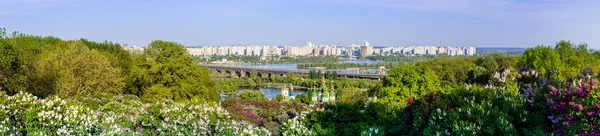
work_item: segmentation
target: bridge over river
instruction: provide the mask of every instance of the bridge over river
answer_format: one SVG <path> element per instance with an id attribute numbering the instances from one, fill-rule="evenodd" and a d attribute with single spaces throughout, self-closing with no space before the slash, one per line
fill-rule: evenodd
<path id="1" fill-rule="evenodd" d="M 200 64 L 200 66 L 208 67 L 211 71 L 216 72 L 223 73 L 227 73 L 231 74 L 232 77 L 242 77 L 249 76 L 251 71 L 254 70 L 258 71 L 258 76 L 265 77 L 270 77 L 276 75 L 283 76 L 290 72 L 297 74 L 307 75 L 309 73 L 309 69 L 305 69 L 291 70 L 287 69 L 267 68 L 260 68 L 246 67 L 242 65 L 214 65 Z M 338 71 L 337 75 L 340 77 L 345 77 L 349 78 L 362 79 L 379 80 L 385 76 L 385 74 L 371 74 L 349 73 L 339 73 Z"/>

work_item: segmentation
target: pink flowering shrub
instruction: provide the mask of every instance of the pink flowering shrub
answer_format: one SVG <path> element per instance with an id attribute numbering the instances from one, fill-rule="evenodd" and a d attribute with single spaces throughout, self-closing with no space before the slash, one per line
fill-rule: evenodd
<path id="1" fill-rule="evenodd" d="M 600 111 L 600 93 L 596 77 L 589 76 L 589 70 L 585 70 L 579 77 L 575 77 L 564 81 L 554 81 L 543 78 L 529 87 L 525 87 L 522 91 L 522 96 L 528 100 L 528 110 L 537 112 L 544 115 L 546 119 L 543 123 L 551 129 L 553 133 L 560 135 L 572 135 L 576 134 L 581 135 L 600 135 L 600 114 L 597 113 Z"/>
<path id="2" fill-rule="evenodd" d="M 230 113 L 233 118 L 239 121 L 243 121 L 250 122 L 258 126 L 264 127 L 268 130 L 273 134 L 277 135 L 280 133 L 279 129 L 281 124 L 289 120 L 294 118 L 304 112 L 310 109 L 304 104 L 292 102 L 275 102 L 271 101 L 249 100 L 229 99 L 222 102 L 222 106 Z"/>

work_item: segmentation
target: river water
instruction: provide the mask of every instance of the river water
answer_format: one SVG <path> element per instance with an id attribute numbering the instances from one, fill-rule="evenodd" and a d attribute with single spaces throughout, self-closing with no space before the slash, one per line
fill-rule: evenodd
<path id="1" fill-rule="evenodd" d="M 241 91 L 252 89 L 250 90 L 255 90 L 259 89 L 260 91 L 264 93 L 269 100 L 276 97 L 279 94 L 281 94 L 281 89 L 277 88 L 262 88 L 264 87 L 258 88 L 251 88 L 243 87 L 239 89 L 239 92 L 243 92 Z M 304 89 L 294 89 L 294 91 L 290 91 L 289 94 L 289 95 L 294 97 L 300 94 L 304 94 L 308 96 L 308 90 Z M 227 99 L 227 97 L 236 97 L 234 96 L 221 96 L 221 100 Z"/>
<path id="2" fill-rule="evenodd" d="M 260 92 L 261 90 L 267 97 L 269 99 L 275 98 L 278 94 L 281 94 L 281 89 L 275 88 L 260 88 Z M 301 90 L 295 89 L 292 93 L 290 90 L 289 94 L 290 96 L 294 96 L 294 97 L 298 95 L 299 94 L 304 94 L 308 96 L 308 91 L 306 90 Z"/>

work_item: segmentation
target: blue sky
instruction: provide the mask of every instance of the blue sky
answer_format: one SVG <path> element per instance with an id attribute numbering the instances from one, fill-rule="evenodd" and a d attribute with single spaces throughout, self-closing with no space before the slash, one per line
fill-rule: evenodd
<path id="1" fill-rule="evenodd" d="M 18 31 L 31 34 L 57 36 L 64 39 L 85 38 L 93 40 L 107 40 L 132 45 L 146 45 L 153 40 L 166 40 L 178 42 L 188 46 L 256 44 L 261 45 L 302 45 L 309 41 L 315 44 L 358 44 L 366 40 L 375 45 L 397 46 L 416 45 L 438 45 L 441 40 L 443 45 L 462 46 L 493 47 L 529 47 L 541 44 L 549 45 L 561 40 L 570 40 L 575 43 L 586 42 L 593 48 L 600 49 L 600 1 L 596 0 L 218 0 L 214 1 L 192 0 L 0 0 L 0 27 L 4 27 L 11 31 Z"/>

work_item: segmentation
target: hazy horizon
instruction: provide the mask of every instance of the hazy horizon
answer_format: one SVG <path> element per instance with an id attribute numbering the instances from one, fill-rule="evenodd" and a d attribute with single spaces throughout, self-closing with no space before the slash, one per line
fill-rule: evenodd
<path id="1" fill-rule="evenodd" d="M 0 27 L 6 28 L 9 32 L 16 31 L 27 34 L 56 36 L 65 39 L 84 38 L 99 41 L 107 40 L 130 45 L 145 46 L 153 40 L 165 40 L 178 42 L 188 46 L 244 45 L 248 44 L 261 45 L 305 45 L 308 40 L 317 45 L 340 45 L 359 44 L 366 40 L 374 46 L 438 46 L 440 41 L 445 46 L 503 47 L 524 48 L 540 45 L 552 45 L 561 40 L 569 40 L 575 43 L 588 43 L 589 48 L 600 49 L 600 39 L 596 38 L 600 33 L 600 19 L 595 14 L 600 13 L 600 1 L 586 0 L 459 0 L 452 1 L 446 0 L 397 1 L 381 0 L 268 0 L 246 1 L 241 0 L 225 1 L 200 1 L 184 0 L 180 1 L 138 0 L 123 1 L 113 0 L 0 0 Z"/>

